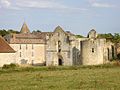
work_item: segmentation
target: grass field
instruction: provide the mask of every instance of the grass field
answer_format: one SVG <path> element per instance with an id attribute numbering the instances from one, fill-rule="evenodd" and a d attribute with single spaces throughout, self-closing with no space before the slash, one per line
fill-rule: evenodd
<path id="1" fill-rule="evenodd" d="M 12 69 L 6 70 L 0 70 L 0 90 L 120 90 L 120 67 L 116 66 L 95 66 L 77 67 L 73 66 L 75 67 L 32 67 L 22 68 L 18 68 L 11 70 Z"/>

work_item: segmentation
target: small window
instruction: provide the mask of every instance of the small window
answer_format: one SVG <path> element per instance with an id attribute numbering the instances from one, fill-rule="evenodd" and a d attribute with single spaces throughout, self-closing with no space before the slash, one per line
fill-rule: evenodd
<path id="1" fill-rule="evenodd" d="M 21 56 L 21 51 L 20 53 L 20 58 Z"/>
<path id="2" fill-rule="evenodd" d="M 94 53 L 94 48 L 92 48 L 92 53 Z"/>
<path id="3" fill-rule="evenodd" d="M 34 49 L 34 45 L 32 43 L 32 49 Z"/>
<path id="4" fill-rule="evenodd" d="M 21 43 L 20 45 L 20 50 L 21 48 Z"/>
<path id="5" fill-rule="evenodd" d="M 61 49 L 59 49 L 58 51 L 60 54 L 61 50 Z"/>
<path id="6" fill-rule="evenodd" d="M 26 51 L 28 48 L 27 43 L 26 45 Z"/>

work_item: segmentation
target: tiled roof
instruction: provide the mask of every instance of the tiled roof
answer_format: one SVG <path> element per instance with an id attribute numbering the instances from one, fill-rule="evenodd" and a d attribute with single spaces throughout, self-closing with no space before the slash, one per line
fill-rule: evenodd
<path id="1" fill-rule="evenodd" d="M 14 53 L 15 52 L 4 39 L 0 36 L 0 53 Z"/>
<path id="2" fill-rule="evenodd" d="M 25 33 L 23 34 L 13 34 L 13 35 L 10 40 L 10 43 L 8 40 L 9 43 L 16 44 L 40 44 L 45 43 L 45 38 L 42 37 L 46 37 L 39 34 L 37 35 L 30 33 Z"/>

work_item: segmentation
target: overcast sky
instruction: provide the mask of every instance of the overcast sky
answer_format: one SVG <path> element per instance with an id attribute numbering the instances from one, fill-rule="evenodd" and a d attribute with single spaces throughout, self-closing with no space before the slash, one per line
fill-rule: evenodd
<path id="1" fill-rule="evenodd" d="M 53 31 L 59 24 L 64 30 L 74 32 L 72 33 L 86 35 L 90 30 L 94 28 L 99 33 L 119 33 L 120 31 L 120 0 L 0 0 L 0 29 L 12 29 L 20 31 L 22 25 L 24 21 L 28 24 L 30 30 Z"/>

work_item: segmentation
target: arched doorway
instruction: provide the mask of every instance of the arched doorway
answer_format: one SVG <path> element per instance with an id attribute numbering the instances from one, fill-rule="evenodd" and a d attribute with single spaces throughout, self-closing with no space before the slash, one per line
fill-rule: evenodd
<path id="1" fill-rule="evenodd" d="M 62 61 L 59 57 L 58 64 L 58 65 L 62 66 Z"/>
<path id="2" fill-rule="evenodd" d="M 63 57 L 60 55 L 58 55 L 58 65 L 61 66 L 63 65 Z"/>

